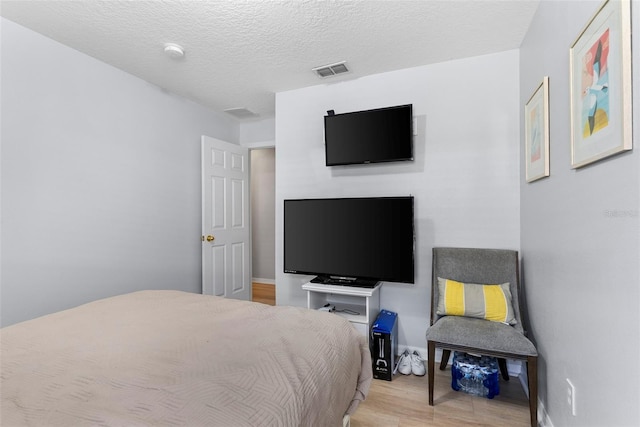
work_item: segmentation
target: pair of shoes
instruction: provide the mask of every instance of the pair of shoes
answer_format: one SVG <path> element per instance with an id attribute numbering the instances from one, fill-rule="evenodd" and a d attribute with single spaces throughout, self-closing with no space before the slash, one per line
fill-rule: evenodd
<path id="1" fill-rule="evenodd" d="M 418 351 L 414 351 L 411 355 L 411 365 L 412 373 L 417 376 L 424 376 L 426 372 L 425 368 L 424 361 L 417 352 Z"/>
<path id="2" fill-rule="evenodd" d="M 408 375 L 412 373 L 417 376 L 425 376 L 425 368 L 423 359 L 419 355 L 415 350 L 411 355 L 408 350 L 405 350 L 398 360 L 397 370 L 404 375 Z"/>
<path id="3" fill-rule="evenodd" d="M 411 374 L 412 369 L 411 364 L 411 356 L 408 351 L 409 350 L 406 350 L 400 355 L 397 366 L 397 370 L 403 375 L 407 375 Z"/>

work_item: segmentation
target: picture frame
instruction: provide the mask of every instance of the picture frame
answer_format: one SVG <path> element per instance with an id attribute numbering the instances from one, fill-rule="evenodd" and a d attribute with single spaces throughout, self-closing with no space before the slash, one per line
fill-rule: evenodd
<path id="1" fill-rule="evenodd" d="M 525 167 L 526 181 L 530 183 L 539 179 L 549 176 L 550 172 L 549 147 L 549 77 L 545 76 L 528 101 L 525 105 Z"/>
<path id="2" fill-rule="evenodd" d="M 630 0 L 606 0 L 595 13 L 570 47 L 571 146 L 571 168 L 576 169 L 632 148 L 631 27 L 631 9 Z"/>

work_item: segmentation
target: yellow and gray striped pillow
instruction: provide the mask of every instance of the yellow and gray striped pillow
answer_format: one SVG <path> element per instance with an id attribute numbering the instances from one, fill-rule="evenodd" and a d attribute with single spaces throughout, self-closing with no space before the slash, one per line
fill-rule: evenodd
<path id="1" fill-rule="evenodd" d="M 437 315 L 448 315 L 473 317 L 515 325 L 516 321 L 511 302 L 511 295 L 509 283 L 497 284 L 474 284 L 464 283 L 438 277 L 438 288 L 439 294 L 437 310 Z"/>

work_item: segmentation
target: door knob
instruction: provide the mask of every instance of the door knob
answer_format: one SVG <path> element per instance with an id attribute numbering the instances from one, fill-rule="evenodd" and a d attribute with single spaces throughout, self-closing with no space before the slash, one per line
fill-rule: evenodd
<path id="1" fill-rule="evenodd" d="M 214 236 L 210 235 L 209 235 L 206 236 L 206 240 L 207 242 L 211 242 L 215 239 Z"/>

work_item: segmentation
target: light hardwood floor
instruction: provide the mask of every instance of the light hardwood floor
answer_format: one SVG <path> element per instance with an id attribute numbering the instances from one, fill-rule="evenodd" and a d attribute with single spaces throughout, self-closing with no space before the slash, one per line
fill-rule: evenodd
<path id="1" fill-rule="evenodd" d="M 252 301 L 266 304 L 271 305 L 275 305 L 275 285 L 252 282 Z"/>
<path id="2" fill-rule="evenodd" d="M 392 381 L 386 381 L 374 379 L 367 399 L 361 404 L 351 418 L 351 427 L 391 427 L 400 426 L 404 427 L 421 426 L 448 427 L 470 426 L 513 427 L 530 426 L 528 400 L 517 377 L 507 382 L 500 380 L 500 394 L 492 399 L 472 396 L 460 391 L 456 392 L 451 387 L 451 375 L 450 368 L 440 372 L 436 363 L 436 372 L 433 408 L 428 405 L 427 376 L 419 377 L 412 375 L 405 376 L 400 374 L 395 375 Z"/>
<path id="3" fill-rule="evenodd" d="M 446 427 L 472 426 L 501 427 L 529 427 L 529 415 L 528 400 L 517 377 L 507 382 L 500 380 L 500 394 L 493 399 L 482 398 L 455 391 L 451 388 L 451 375 L 450 368 L 440 372 L 437 363 L 433 407 L 428 406 L 427 377 L 396 375 L 392 381 L 373 379 L 368 397 L 358 408 L 351 418 L 351 427 L 412 427 L 423 426 Z M 253 283 L 253 301 L 275 305 L 275 286 L 270 284 Z"/>

